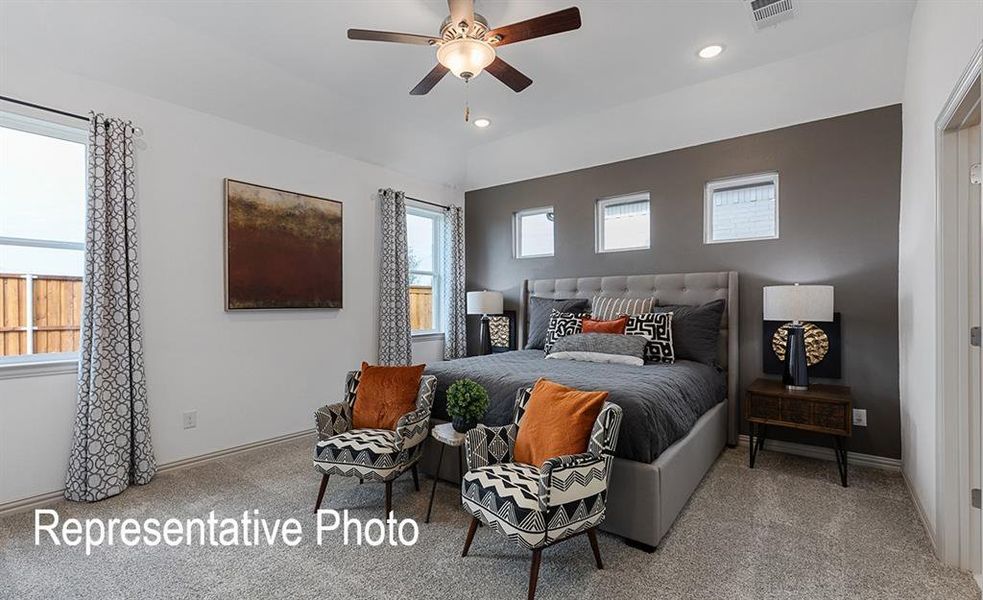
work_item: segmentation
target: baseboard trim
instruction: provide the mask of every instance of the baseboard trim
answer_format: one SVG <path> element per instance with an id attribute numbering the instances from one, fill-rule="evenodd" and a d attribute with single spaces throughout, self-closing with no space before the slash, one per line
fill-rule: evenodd
<path id="1" fill-rule="evenodd" d="M 926 511 L 919 497 L 915 492 L 907 473 L 902 468 L 901 475 L 910 497 L 911 497 L 920 521 L 928 537 L 934 554 L 939 557 L 934 528 L 930 526 L 931 521 L 929 521 Z"/>
<path id="2" fill-rule="evenodd" d="M 212 452 L 167 463 L 158 466 L 158 473 L 176 470 L 192 466 L 228 456 L 313 435 L 316 431 L 313 429 L 307 429 L 302 431 L 266 439 Z M 64 497 L 64 489 L 58 490 L 0 504 L 0 516 L 31 510 L 48 506 L 54 501 Z"/>
<path id="3" fill-rule="evenodd" d="M 188 458 L 170 462 L 159 466 L 158 473 L 184 468 L 231 455 L 240 453 L 313 435 L 316 430 L 312 428 L 301 431 L 276 437 L 249 443 Z"/>
<path id="4" fill-rule="evenodd" d="M 831 461 L 835 461 L 835 455 L 832 448 L 797 443 L 778 440 L 766 439 L 764 443 L 764 449 L 789 454 Z M 854 452 L 848 452 L 848 463 L 852 465 L 877 468 L 901 472 L 901 460 Z M 747 448 L 749 444 L 749 437 L 743 434 L 739 436 L 738 446 Z"/>

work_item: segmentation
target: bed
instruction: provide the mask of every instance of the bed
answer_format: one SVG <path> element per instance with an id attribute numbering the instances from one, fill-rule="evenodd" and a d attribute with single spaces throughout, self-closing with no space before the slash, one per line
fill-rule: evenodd
<path id="1" fill-rule="evenodd" d="M 431 365 L 427 372 L 438 377 L 432 416 L 441 421 L 451 420 L 446 411 L 446 390 L 454 381 L 464 378 L 472 379 L 488 390 L 490 398 L 489 410 L 482 421 L 491 427 L 511 423 L 516 390 L 528 386 L 541 377 L 579 389 L 602 389 L 609 392 L 608 400 L 620 406 L 624 412 L 615 456 L 636 461 L 650 463 L 673 443 L 686 435 L 701 416 L 726 398 L 726 376 L 717 368 L 696 362 L 682 360 L 672 364 L 653 364 L 637 366 L 546 359 L 543 350 L 521 350 L 512 352 L 460 359 Z"/>
<path id="2" fill-rule="evenodd" d="M 589 298 L 599 295 L 633 298 L 656 297 L 659 304 L 699 305 L 719 298 L 727 301 L 720 327 L 717 367 L 689 361 L 639 367 L 545 359 L 541 350 L 525 350 L 435 363 L 426 370 L 438 378 L 434 418 L 447 420 L 444 392 L 450 383 L 464 376 L 476 380 L 488 389 L 492 401 L 484 422 L 493 425 L 509 422 L 516 390 L 543 376 L 582 389 L 604 389 L 610 392 L 609 400 L 622 406 L 624 417 L 609 488 L 607 517 L 601 528 L 651 550 L 656 547 L 726 443 L 734 445 L 737 439 L 738 307 L 738 274 L 734 272 L 695 273 L 527 280 L 522 286 L 518 319 L 520 349 L 527 338 L 527 308 L 530 296 L 553 298 Z"/>

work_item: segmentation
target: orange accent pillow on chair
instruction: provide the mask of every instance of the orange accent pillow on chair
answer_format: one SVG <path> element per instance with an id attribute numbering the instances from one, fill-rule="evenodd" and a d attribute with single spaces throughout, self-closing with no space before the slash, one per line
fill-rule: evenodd
<path id="1" fill-rule="evenodd" d="M 421 378 L 426 365 L 418 365 L 402 367 L 374 366 L 363 362 L 352 415 L 352 427 L 356 429 L 365 428 L 395 430 L 398 419 L 415 408 Z"/>
<path id="2" fill-rule="evenodd" d="M 607 391 L 582 391 L 540 378 L 534 386 L 519 425 L 514 451 L 514 461 L 539 467 L 548 459 L 560 456 L 583 453 L 587 451 L 592 428 L 608 395 Z"/>
<path id="3" fill-rule="evenodd" d="M 582 333 L 624 334 L 626 326 L 629 317 L 625 315 L 616 319 L 608 320 L 595 320 L 591 318 L 582 318 Z"/>

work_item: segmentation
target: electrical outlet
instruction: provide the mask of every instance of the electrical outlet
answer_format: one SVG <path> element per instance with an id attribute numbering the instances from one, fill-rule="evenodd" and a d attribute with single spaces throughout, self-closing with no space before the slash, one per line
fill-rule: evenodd
<path id="1" fill-rule="evenodd" d="M 182 420 L 184 429 L 192 429 L 197 427 L 197 411 L 187 411 L 182 414 Z"/>
<path id="2" fill-rule="evenodd" d="M 867 413 L 866 409 L 853 409 L 852 423 L 855 426 L 867 427 Z"/>

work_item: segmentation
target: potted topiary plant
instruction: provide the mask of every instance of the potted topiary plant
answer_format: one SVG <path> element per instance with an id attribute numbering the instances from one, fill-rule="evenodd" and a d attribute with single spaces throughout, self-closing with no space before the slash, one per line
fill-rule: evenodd
<path id="1" fill-rule="evenodd" d="M 455 381 L 448 389 L 446 394 L 447 400 L 447 412 L 452 418 L 453 428 L 460 433 L 464 433 L 475 427 L 480 419 L 485 415 L 489 405 L 489 397 L 486 389 L 474 381 L 466 378 Z"/>

